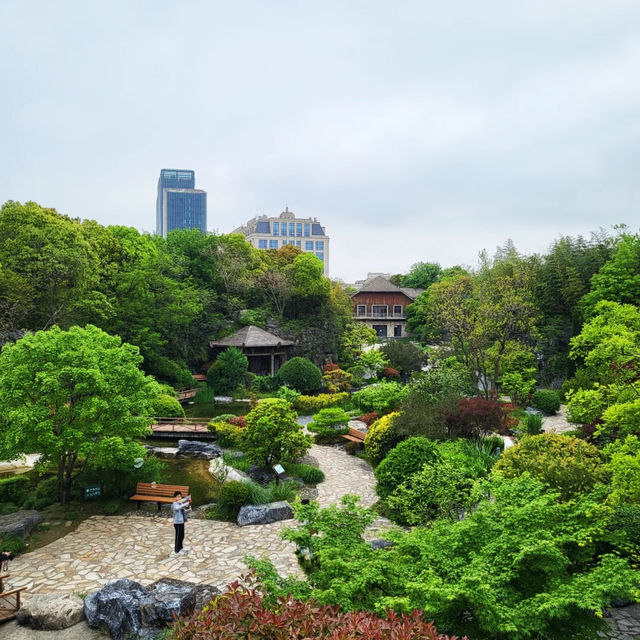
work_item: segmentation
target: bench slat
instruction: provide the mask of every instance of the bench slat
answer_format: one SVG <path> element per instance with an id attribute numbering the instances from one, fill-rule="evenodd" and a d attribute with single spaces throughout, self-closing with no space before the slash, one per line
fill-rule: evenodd
<path id="1" fill-rule="evenodd" d="M 168 502 L 173 502 L 174 498 L 174 491 L 180 491 L 185 497 L 189 492 L 189 486 L 185 485 L 176 485 L 156 484 L 155 487 L 150 483 L 138 482 L 136 488 L 136 494 L 130 498 L 130 500 L 145 501 Z"/>

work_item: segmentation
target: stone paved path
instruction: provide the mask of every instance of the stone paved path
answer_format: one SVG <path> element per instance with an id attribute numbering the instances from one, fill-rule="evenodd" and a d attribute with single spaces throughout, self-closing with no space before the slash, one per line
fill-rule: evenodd
<path id="1" fill-rule="evenodd" d="M 566 412 L 566 405 L 561 405 L 560 409 L 555 415 L 543 417 L 543 421 L 542 428 L 543 432 L 552 432 L 561 433 L 579 428 L 579 425 L 572 424 L 567 421 Z"/>
<path id="2" fill-rule="evenodd" d="M 270 558 L 280 573 L 302 575 L 294 555 L 294 545 L 282 540 L 279 534 L 291 521 L 242 528 L 230 523 L 194 519 L 187 523 L 185 545 L 189 551 L 185 556 L 170 557 L 173 541 L 173 526 L 168 517 L 143 517 L 132 513 L 121 516 L 95 516 L 85 521 L 74 531 L 45 547 L 19 557 L 11 563 L 11 577 L 7 582 L 10 587 L 28 586 L 28 594 L 51 591 L 88 593 L 117 578 L 132 578 L 146 585 L 164 576 L 223 587 L 247 570 L 241 559 L 246 555 L 265 556 Z M 374 488 L 375 480 L 371 467 L 364 461 L 337 448 L 314 445 L 310 452 L 318 461 L 327 478 L 318 487 L 318 499 L 323 507 L 336 502 L 346 493 L 359 493 L 364 505 L 369 507 L 376 499 Z M 380 518 L 372 527 L 371 537 L 378 528 L 387 526 L 390 522 Z"/>

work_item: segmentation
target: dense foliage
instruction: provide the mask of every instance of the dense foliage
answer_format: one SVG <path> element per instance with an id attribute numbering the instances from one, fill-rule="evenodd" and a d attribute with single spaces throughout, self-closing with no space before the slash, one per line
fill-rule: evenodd
<path id="1" fill-rule="evenodd" d="M 217 598 L 202 611 L 181 619 L 175 623 L 168 637 L 172 640 L 195 640 L 199 638 L 223 638 L 230 640 L 313 640 L 449 640 L 449 636 L 439 634 L 431 623 L 426 621 L 419 610 L 406 614 L 397 614 L 391 611 L 382 616 L 367 612 L 342 612 L 339 607 L 322 605 L 309 601 L 297 600 L 289 596 L 279 598 L 276 602 L 265 599 L 260 583 L 247 585 L 247 579 L 242 586 L 237 582 L 232 584 L 223 596 Z"/>
<path id="2" fill-rule="evenodd" d="M 368 386 L 353 394 L 353 401 L 360 410 L 364 412 L 376 411 L 380 413 L 387 413 L 397 408 L 408 394 L 408 388 L 396 382 L 382 382 L 377 384 Z"/>
<path id="3" fill-rule="evenodd" d="M 248 358 L 241 350 L 235 347 L 229 347 L 222 352 L 216 359 L 212 366 L 207 370 L 207 383 L 215 392 L 222 395 L 230 393 L 237 389 L 243 382 L 248 370 Z"/>
<path id="4" fill-rule="evenodd" d="M 70 498 L 72 478 L 85 466 L 111 471 L 132 466 L 134 458 L 145 457 L 145 450 L 134 440 L 148 434 L 153 399 L 160 395 L 161 387 L 139 369 L 142 359 L 137 348 L 107 334 L 96 327 L 89 325 L 85 328 L 73 327 L 67 332 L 57 327 L 27 335 L 15 344 L 5 346 L 0 354 L 0 459 L 9 460 L 23 454 L 37 452 L 42 454 L 42 460 L 56 466 L 61 500 L 66 503 Z"/>

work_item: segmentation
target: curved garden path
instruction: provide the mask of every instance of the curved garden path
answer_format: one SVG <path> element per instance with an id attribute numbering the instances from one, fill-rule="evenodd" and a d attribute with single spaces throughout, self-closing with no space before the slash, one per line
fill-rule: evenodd
<path id="1" fill-rule="evenodd" d="M 166 509 L 166 515 L 159 517 L 142 517 L 134 513 L 117 516 L 95 516 L 85 521 L 63 538 L 33 552 L 24 554 L 11 563 L 11 577 L 7 582 L 10 587 L 28 586 L 25 596 L 40 592 L 64 592 L 87 593 L 97 589 L 107 582 L 120 578 L 135 579 L 144 585 L 161 578 L 168 577 L 223 587 L 247 570 L 242 560 L 245 555 L 266 556 L 272 561 L 281 574 L 301 574 L 294 555 L 294 545 L 281 539 L 279 534 L 285 526 L 291 525 L 292 521 L 263 525 L 239 527 L 231 523 L 193 519 L 187 523 L 185 544 L 188 551 L 184 556 L 172 557 L 173 528 Z M 314 445 L 310 451 L 326 475 L 326 481 L 318 485 L 318 499 L 323 507 L 337 502 L 346 492 L 360 494 L 364 505 L 369 506 L 376 500 L 374 489 L 375 480 L 370 466 L 359 458 L 347 455 L 342 449 Z"/>

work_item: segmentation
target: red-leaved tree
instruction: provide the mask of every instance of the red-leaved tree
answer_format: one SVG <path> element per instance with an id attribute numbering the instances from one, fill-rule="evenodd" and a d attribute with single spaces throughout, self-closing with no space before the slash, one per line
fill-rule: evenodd
<path id="1" fill-rule="evenodd" d="M 478 397 L 462 398 L 458 400 L 456 410 L 451 412 L 446 415 L 447 430 L 450 437 L 458 437 L 470 439 L 479 439 L 493 433 L 504 434 L 518 422 L 510 416 L 509 409 L 497 400 Z"/>

